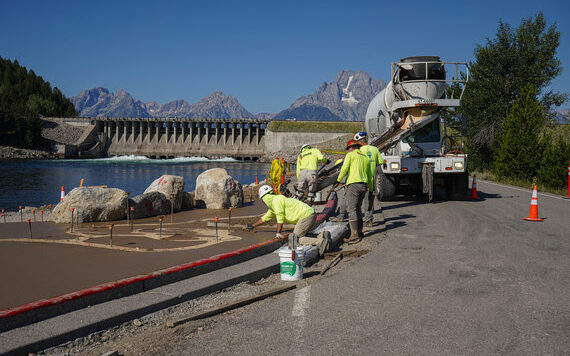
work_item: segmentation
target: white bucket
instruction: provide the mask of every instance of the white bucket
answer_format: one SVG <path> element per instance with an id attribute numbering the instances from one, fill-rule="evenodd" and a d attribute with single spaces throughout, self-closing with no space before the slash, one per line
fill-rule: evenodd
<path id="1" fill-rule="evenodd" d="M 303 279 L 303 271 L 304 249 L 300 248 L 291 251 L 288 247 L 284 247 L 279 250 L 280 264 L 281 280 L 290 281 L 294 281 Z"/>

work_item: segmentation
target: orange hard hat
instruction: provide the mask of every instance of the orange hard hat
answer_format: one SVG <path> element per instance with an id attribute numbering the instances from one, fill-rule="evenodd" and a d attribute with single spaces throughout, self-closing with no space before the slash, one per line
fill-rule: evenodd
<path id="1" fill-rule="evenodd" d="M 362 145 L 359 142 L 352 139 L 348 141 L 346 149 L 350 148 L 352 146 L 356 146 L 360 147 Z"/>

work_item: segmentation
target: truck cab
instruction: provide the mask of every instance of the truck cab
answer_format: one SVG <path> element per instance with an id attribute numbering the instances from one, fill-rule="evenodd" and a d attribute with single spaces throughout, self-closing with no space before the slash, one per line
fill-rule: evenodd
<path id="1" fill-rule="evenodd" d="M 453 107 L 458 107 L 468 79 L 467 63 L 441 61 L 437 56 L 419 56 L 405 58 L 392 64 L 391 81 L 370 103 L 366 114 L 365 123 L 369 136 L 369 143 L 377 146 L 383 154 L 385 164 L 378 168 L 376 175 L 376 193 L 383 200 L 388 200 L 393 197 L 397 190 L 407 189 L 418 190 L 427 195 L 429 200 L 433 199 L 435 186 L 444 186 L 449 200 L 463 199 L 467 195 L 468 175 L 466 168 L 467 156 L 458 150 L 450 152 L 446 144 L 449 140 L 442 113 Z M 455 75 L 449 78 L 448 73 L 449 68 L 454 69 Z"/>

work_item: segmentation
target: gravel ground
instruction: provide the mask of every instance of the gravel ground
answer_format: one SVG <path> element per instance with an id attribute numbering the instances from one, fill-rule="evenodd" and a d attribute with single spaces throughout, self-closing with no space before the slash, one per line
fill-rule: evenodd
<path id="1" fill-rule="evenodd" d="M 67 144 L 71 145 L 76 143 L 83 133 L 85 127 L 79 127 L 70 125 L 65 123 L 61 120 L 50 118 L 43 118 L 42 121 L 42 138 L 47 141 L 53 143 L 60 143 Z"/>

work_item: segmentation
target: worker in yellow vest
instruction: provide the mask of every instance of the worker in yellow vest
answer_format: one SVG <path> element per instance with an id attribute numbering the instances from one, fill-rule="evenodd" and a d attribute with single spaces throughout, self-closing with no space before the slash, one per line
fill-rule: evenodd
<path id="1" fill-rule="evenodd" d="M 354 135 L 354 140 L 359 142 L 361 146 L 360 151 L 366 155 L 369 161 L 369 173 L 372 178 L 372 187 L 376 187 L 375 176 L 377 166 L 382 165 L 384 161 L 377 147 L 368 144 L 367 139 L 367 132 L 359 132 Z M 365 210 L 364 223 L 369 227 L 373 227 L 374 194 L 373 188 L 368 191 L 364 200 L 365 206 Z"/>
<path id="2" fill-rule="evenodd" d="M 360 143 L 352 139 L 347 142 L 347 148 L 348 152 L 345 158 L 337 179 L 337 186 L 340 185 L 344 177 L 347 176 L 345 185 L 347 186 L 345 194 L 346 208 L 348 213 L 350 229 L 351 233 L 349 237 L 343 241 L 353 243 L 359 242 L 363 236 L 363 218 L 361 208 L 364 197 L 369 190 L 372 190 L 372 179 L 369 175 L 369 164 L 367 156 L 360 151 Z"/>
<path id="3" fill-rule="evenodd" d="M 259 188 L 259 198 L 267 205 L 268 209 L 266 213 L 254 223 L 246 226 L 244 230 L 249 231 L 275 218 L 277 222 L 276 238 L 283 238 L 282 231 L 284 223 L 293 224 L 295 225 L 293 232 L 289 234 L 290 248 L 296 248 L 297 242 L 302 245 L 313 245 L 319 247 L 319 253 L 321 256 L 327 251 L 331 244 L 330 232 L 325 230 L 318 234 L 315 238 L 306 236 L 308 232 L 314 228 L 316 220 L 316 212 L 312 207 L 296 199 L 286 197 L 282 195 L 275 195 L 273 189 L 269 185 L 265 185 Z"/>
<path id="4" fill-rule="evenodd" d="M 309 202 L 312 202 L 317 188 L 317 173 L 318 163 L 321 162 L 323 166 L 328 161 L 318 148 L 312 148 L 309 144 L 305 144 L 301 147 L 301 151 L 298 156 L 296 164 L 297 188 L 296 197 L 301 200 L 307 190 L 309 191 L 307 195 Z"/>

